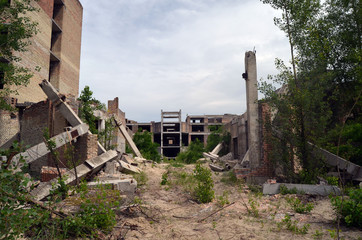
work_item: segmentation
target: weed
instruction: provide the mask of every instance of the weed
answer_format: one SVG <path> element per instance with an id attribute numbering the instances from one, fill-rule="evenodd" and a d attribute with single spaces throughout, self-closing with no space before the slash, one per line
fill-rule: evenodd
<path id="1" fill-rule="evenodd" d="M 222 182 L 229 185 L 235 186 L 235 185 L 243 183 L 243 181 L 238 179 L 237 178 L 234 172 L 233 171 L 229 171 L 224 173 L 223 174 L 223 175 L 221 179 L 221 183 Z"/>
<path id="2" fill-rule="evenodd" d="M 323 237 L 323 232 L 318 230 L 317 229 L 313 235 L 314 239 L 317 240 L 321 240 Z"/>
<path id="3" fill-rule="evenodd" d="M 262 189 L 260 185 L 257 185 L 249 184 L 248 187 L 250 189 L 251 193 L 255 194 L 256 195 L 262 195 Z"/>
<path id="4" fill-rule="evenodd" d="M 230 203 L 228 199 L 228 192 L 226 191 L 224 191 L 222 195 L 217 197 L 217 204 L 219 207 L 223 207 L 225 205 Z"/>
<path id="5" fill-rule="evenodd" d="M 284 227 L 288 230 L 293 232 L 297 234 L 307 234 L 310 226 L 311 225 L 307 224 L 303 225 L 301 228 L 297 226 L 298 221 L 293 221 L 289 215 L 285 215 L 284 219 L 279 223 L 277 225 L 279 229 L 283 228 Z"/>
<path id="6" fill-rule="evenodd" d="M 313 203 L 311 203 L 303 204 L 301 200 L 297 197 L 296 198 L 290 197 L 292 198 L 286 198 L 286 200 L 290 205 L 296 213 L 304 214 L 302 213 L 308 213 L 312 211 L 314 207 Z"/>
<path id="7" fill-rule="evenodd" d="M 216 227 L 217 222 L 215 221 L 213 221 L 212 224 L 213 229 L 217 228 Z"/>
<path id="8" fill-rule="evenodd" d="M 326 179 L 329 185 L 338 186 L 339 184 L 339 178 L 337 177 L 332 176 L 328 176 L 327 178 L 326 176 Z"/>
<path id="9" fill-rule="evenodd" d="M 342 201 L 342 196 L 330 197 L 332 205 L 336 211 L 337 213 L 341 215 L 342 219 L 347 225 L 348 226 L 355 226 L 361 228 L 362 226 L 362 189 L 352 189 L 347 192 L 347 194 L 348 198 L 346 198 Z"/>
<path id="10" fill-rule="evenodd" d="M 142 205 L 143 203 L 142 199 L 141 199 L 137 196 L 135 196 L 133 202 L 135 204 Z"/>
<path id="11" fill-rule="evenodd" d="M 257 218 L 260 217 L 259 210 L 260 209 L 258 209 L 260 205 L 256 198 L 251 194 L 249 194 L 249 201 L 248 199 L 249 207 L 251 207 L 247 209 L 249 214 L 250 215 L 251 215 Z"/>
<path id="12" fill-rule="evenodd" d="M 168 172 L 166 172 L 162 174 L 161 184 L 160 182 L 161 185 L 166 185 L 168 182 Z"/>
<path id="13" fill-rule="evenodd" d="M 210 202 L 212 201 L 214 197 L 214 193 L 213 188 L 214 184 L 212 179 L 211 176 L 212 175 L 210 170 L 201 166 L 201 164 L 197 164 L 194 171 L 194 177 L 197 181 L 198 179 L 198 184 L 194 192 L 196 198 L 199 202 L 204 203 Z"/>
<path id="14" fill-rule="evenodd" d="M 139 186 L 143 186 L 147 184 L 148 178 L 146 173 L 142 171 L 143 172 L 141 172 L 137 174 L 133 174 L 134 179 L 137 181 L 137 185 Z"/>

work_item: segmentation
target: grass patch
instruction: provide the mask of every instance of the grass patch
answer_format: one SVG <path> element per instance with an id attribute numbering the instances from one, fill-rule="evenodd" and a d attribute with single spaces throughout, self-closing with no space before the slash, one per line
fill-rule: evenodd
<path id="1" fill-rule="evenodd" d="M 137 182 L 137 186 L 145 186 L 147 184 L 148 178 L 147 174 L 143 171 L 142 172 L 138 174 L 136 173 L 137 174 L 132 174 L 134 178 Z"/>

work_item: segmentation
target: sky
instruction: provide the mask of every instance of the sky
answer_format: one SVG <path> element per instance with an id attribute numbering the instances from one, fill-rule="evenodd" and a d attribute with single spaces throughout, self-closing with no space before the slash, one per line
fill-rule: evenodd
<path id="1" fill-rule="evenodd" d="M 141 122 L 160 121 L 162 111 L 175 111 L 182 110 L 182 117 L 184 121 L 187 115 L 218 114 L 243 114 L 246 110 L 246 101 L 245 82 L 241 75 L 245 70 L 244 63 L 245 51 L 256 50 L 258 80 L 262 79 L 266 80 L 268 74 L 277 74 L 273 60 L 277 57 L 289 62 L 289 47 L 287 37 L 273 24 L 273 18 L 279 14 L 269 6 L 257 0 L 118 0 L 108 1 L 80 0 L 83 6 L 83 24 L 80 73 L 80 92 L 87 84 L 93 92 L 94 97 L 104 103 L 117 97 L 119 98 L 119 108 L 126 113 L 126 118 Z"/>

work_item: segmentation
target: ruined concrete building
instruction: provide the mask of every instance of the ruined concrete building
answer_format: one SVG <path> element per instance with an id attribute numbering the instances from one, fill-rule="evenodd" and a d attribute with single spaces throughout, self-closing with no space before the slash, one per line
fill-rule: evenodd
<path id="1" fill-rule="evenodd" d="M 32 133 L 38 128 L 42 128 L 46 124 L 54 135 L 59 131 L 54 128 L 62 128 L 67 125 L 64 123 L 62 127 L 54 121 L 62 122 L 63 120 L 58 118 L 56 113 L 51 108 L 51 103 L 47 102 L 38 102 L 46 100 L 46 96 L 39 86 L 43 79 L 47 80 L 61 93 L 66 97 L 68 102 L 72 105 L 74 110 L 78 110 L 74 98 L 78 96 L 81 40 L 82 22 L 82 17 L 83 9 L 81 3 L 77 0 L 40 0 L 31 2 L 31 4 L 39 9 L 39 11 L 28 13 L 33 20 L 38 23 L 39 32 L 31 39 L 32 44 L 28 48 L 27 52 L 15 53 L 23 59 L 19 64 L 33 70 L 37 67 L 40 67 L 40 71 L 33 71 L 33 76 L 27 87 L 22 87 L 18 89 L 18 95 L 10 95 L 8 101 L 20 111 L 13 113 L 1 111 L 0 116 L 0 146 L 11 144 L 15 140 L 28 139 L 31 143 Z M 41 120 L 39 113 L 43 115 L 48 120 L 40 122 L 43 126 L 37 126 L 34 124 L 26 125 L 25 122 L 32 118 Z M 29 107 L 32 103 L 38 103 L 37 107 Z M 36 110 L 38 107 L 45 111 Z M 24 125 L 19 124 L 24 120 Z"/>
<path id="2" fill-rule="evenodd" d="M 181 110 L 177 111 L 165 111 L 161 110 L 161 122 L 140 123 L 131 120 L 127 120 L 127 127 L 135 134 L 139 129 L 146 130 L 153 133 L 153 141 L 160 145 L 159 151 L 161 155 L 172 158 L 176 157 L 179 152 L 182 151 L 182 146 L 188 146 L 193 141 L 197 139 L 206 146 L 208 136 L 211 134 L 210 126 L 222 126 L 230 122 L 236 115 L 229 114 L 219 115 L 187 115 L 185 123 L 181 119 Z"/>
<path id="3" fill-rule="evenodd" d="M 56 90 L 62 94 L 64 100 L 70 105 L 75 113 L 78 109 L 78 105 L 76 101 L 79 91 L 79 76 L 81 41 L 83 7 L 78 0 L 41 0 L 37 1 L 31 1 L 32 5 L 40 10 L 28 13 L 30 18 L 34 21 L 38 23 L 39 32 L 30 39 L 32 43 L 28 48 L 27 52 L 16 53 L 22 60 L 19 64 L 33 70 L 33 75 L 28 86 L 17 89 L 19 95 L 10 95 L 8 100 L 10 104 L 18 110 L 15 112 L 0 111 L 0 148 L 4 149 L 10 147 L 15 140 L 23 142 L 26 145 L 31 147 L 43 141 L 43 132 L 45 128 L 49 128 L 50 136 L 55 136 L 65 131 L 66 127 L 71 126 L 68 122 L 54 105 L 55 103 L 47 99 L 47 96 L 39 85 L 44 80 L 48 81 L 54 86 Z M 81 137 L 77 142 L 75 148 L 79 159 L 87 159 L 97 155 L 97 136 L 87 135 Z M 46 156 L 36 163 L 31 165 L 31 171 L 38 172 L 43 165 L 51 165 L 50 159 Z M 65 167 L 68 164 L 64 162 L 61 167 Z M 40 68 L 40 71 L 35 71 L 36 67 Z"/>

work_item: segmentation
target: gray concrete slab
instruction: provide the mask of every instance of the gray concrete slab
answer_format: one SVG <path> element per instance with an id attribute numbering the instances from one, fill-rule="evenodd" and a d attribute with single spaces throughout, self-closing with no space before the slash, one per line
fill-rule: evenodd
<path id="1" fill-rule="evenodd" d="M 78 178 L 84 177 L 87 173 L 91 172 L 93 169 L 103 165 L 107 162 L 117 157 L 117 152 L 113 150 L 110 150 L 88 161 L 90 161 L 93 165 L 91 168 L 89 164 L 82 164 L 76 167 L 77 173 Z M 57 186 L 58 184 L 58 179 L 60 178 L 55 178 L 30 192 L 30 193 L 34 198 L 37 201 L 41 200 L 50 194 L 51 189 L 52 191 L 53 185 Z M 66 184 L 70 184 L 76 180 L 76 178 L 74 170 L 68 170 L 64 175 Z"/>
<path id="2" fill-rule="evenodd" d="M 131 165 L 125 162 L 121 161 L 119 161 L 120 166 L 121 170 L 121 172 L 133 174 L 131 173 L 141 173 L 141 170 L 137 167 Z"/>
<path id="3" fill-rule="evenodd" d="M 73 127 L 70 131 L 64 132 L 55 136 L 50 139 L 56 143 L 55 149 L 56 148 L 58 148 L 83 135 L 88 132 L 89 127 L 88 126 L 88 125 L 83 123 L 77 126 Z M 16 165 L 17 165 L 21 157 L 25 158 L 26 163 L 30 163 L 49 153 L 50 152 L 44 142 L 41 143 L 36 145 L 28 149 L 24 152 L 20 153 L 16 155 L 12 158 L 12 163 Z"/>
<path id="4" fill-rule="evenodd" d="M 263 193 L 264 195 L 268 195 L 279 194 L 280 192 L 280 187 L 281 185 L 285 185 L 289 190 L 295 189 L 299 192 L 312 195 L 328 196 L 329 194 L 333 194 L 340 195 L 341 192 L 339 188 L 335 186 L 325 185 L 319 185 L 301 184 L 297 184 L 279 183 L 273 184 L 265 183 L 267 184 L 263 184 Z"/>
<path id="5" fill-rule="evenodd" d="M 102 180 L 98 181 L 90 182 L 86 185 L 90 186 L 107 185 L 112 185 L 112 188 L 120 191 L 126 193 L 133 193 L 136 191 L 137 185 L 137 181 L 134 179 L 113 179 L 109 180 Z"/>
<path id="6" fill-rule="evenodd" d="M 138 157 L 142 158 L 142 156 L 140 152 L 130 136 L 127 131 L 125 127 L 123 126 L 122 122 L 117 119 L 117 116 L 113 115 L 113 118 L 116 125 L 130 146 L 132 150 L 136 155 Z"/>

